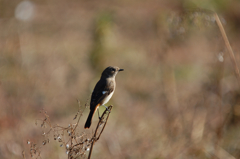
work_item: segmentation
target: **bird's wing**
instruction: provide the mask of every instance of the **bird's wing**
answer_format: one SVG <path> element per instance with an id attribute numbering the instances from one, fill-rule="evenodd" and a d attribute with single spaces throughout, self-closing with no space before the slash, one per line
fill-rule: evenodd
<path id="1" fill-rule="evenodd" d="M 104 81 L 99 81 L 96 85 L 93 92 L 91 98 L 90 107 L 91 111 L 93 109 L 95 109 L 96 105 L 97 105 L 107 96 L 114 91 L 114 85 L 113 81 L 107 82 L 106 80 Z"/>

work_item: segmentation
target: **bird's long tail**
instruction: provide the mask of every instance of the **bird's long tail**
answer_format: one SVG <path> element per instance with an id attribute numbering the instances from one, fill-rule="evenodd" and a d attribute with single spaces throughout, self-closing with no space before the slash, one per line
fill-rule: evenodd
<path id="1" fill-rule="evenodd" d="M 96 109 L 90 110 L 90 112 L 88 116 L 87 120 L 84 127 L 85 129 L 89 129 L 91 125 L 92 121 L 92 118 L 99 105 L 98 105 L 94 108 Z"/>

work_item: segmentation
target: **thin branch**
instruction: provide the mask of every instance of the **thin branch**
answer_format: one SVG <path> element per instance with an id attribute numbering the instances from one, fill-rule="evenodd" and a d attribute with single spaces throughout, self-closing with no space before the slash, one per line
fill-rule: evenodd
<path id="1" fill-rule="evenodd" d="M 94 136 L 92 137 L 92 141 L 90 150 L 88 158 L 89 159 L 91 158 L 91 156 L 94 144 L 100 137 L 107 123 L 109 115 L 110 115 L 110 112 L 112 108 L 112 105 L 108 106 L 108 109 L 105 110 L 100 119 L 95 130 Z M 97 138 L 97 133 L 100 127 L 100 125 L 103 123 L 104 123 L 103 127 L 98 137 Z M 104 116 L 107 115 L 106 120 L 107 121 L 103 122 L 104 121 Z"/>
<path id="2" fill-rule="evenodd" d="M 232 62 L 234 69 L 235 73 L 238 83 L 239 89 L 240 87 L 240 77 L 239 70 L 237 65 L 235 56 L 231 46 L 227 37 L 226 33 L 217 13 L 214 13 L 214 16 L 217 24 L 224 40 L 226 46 L 230 56 L 230 58 Z"/>

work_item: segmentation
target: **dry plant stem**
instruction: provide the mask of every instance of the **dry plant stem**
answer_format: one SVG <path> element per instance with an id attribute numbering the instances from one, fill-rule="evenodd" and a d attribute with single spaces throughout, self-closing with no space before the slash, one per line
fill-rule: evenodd
<path id="1" fill-rule="evenodd" d="M 240 87 L 240 76 L 238 67 L 236 62 L 234 53 L 228 39 L 222 24 L 217 13 L 214 13 L 214 16 L 217 24 L 224 40 L 226 46 L 228 50 L 231 60 L 233 64 L 236 76 L 238 83 L 239 89 Z"/>
<path id="2" fill-rule="evenodd" d="M 75 127 L 74 127 L 73 132 L 75 132 L 76 129 L 79 123 L 80 120 L 80 117 L 81 117 L 83 111 L 85 110 L 86 106 L 85 106 L 84 110 L 82 111 L 82 113 L 80 109 L 80 101 L 79 100 L 77 100 L 79 107 L 78 113 L 80 113 L 81 114 L 80 117 L 79 117 Z M 81 112 L 81 113 L 80 112 Z"/>
<path id="3" fill-rule="evenodd" d="M 22 151 L 22 153 L 23 159 L 26 159 L 25 152 L 26 151 Z"/>
<path id="4" fill-rule="evenodd" d="M 73 138 L 74 134 L 75 136 L 75 131 L 80 121 L 82 114 L 82 112 L 85 110 L 86 106 L 85 104 L 85 106 L 83 110 L 83 111 L 81 111 L 80 107 L 81 107 L 80 101 L 77 99 L 78 105 L 79 106 L 77 114 L 74 119 L 76 119 L 77 115 L 79 115 L 78 120 L 74 128 L 71 126 L 71 137 L 70 141 L 71 139 L 70 146 L 72 147 L 74 147 L 80 144 L 75 145 L 73 145 L 74 136 Z M 68 153 L 68 159 L 72 158 L 71 157 L 71 153 Z M 77 144 L 76 138 L 75 141 Z M 71 148 L 70 151 L 72 150 Z M 83 143 L 79 143 L 81 144 Z"/>
<path id="5" fill-rule="evenodd" d="M 102 115 L 100 120 L 99 121 L 95 130 L 94 136 L 93 136 L 92 140 L 93 140 L 91 144 L 90 153 L 89 151 L 88 159 L 92 158 L 91 157 L 92 152 L 95 141 L 97 141 L 100 137 L 107 123 L 109 115 L 110 115 L 110 114 L 109 110 L 110 112 L 112 108 L 112 105 L 108 106 L 108 110 L 107 108 Z M 97 139 L 97 133 L 99 129 L 99 127 L 102 122 L 104 118 L 103 119 L 104 115 L 108 112 L 109 112 L 107 115 L 106 122 L 105 122 L 101 131 L 98 137 Z"/>

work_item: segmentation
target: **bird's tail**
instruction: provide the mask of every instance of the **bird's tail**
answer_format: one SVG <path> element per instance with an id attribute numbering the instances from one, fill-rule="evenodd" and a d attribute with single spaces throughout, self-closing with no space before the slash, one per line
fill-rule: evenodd
<path id="1" fill-rule="evenodd" d="M 91 110 L 89 114 L 86 122 L 84 128 L 86 129 L 90 128 L 92 122 L 92 118 L 94 114 L 95 110 Z"/>
<path id="2" fill-rule="evenodd" d="M 100 104 L 99 104 L 94 108 L 96 109 L 90 110 L 90 112 L 88 116 L 87 120 L 84 127 L 85 129 L 89 129 L 91 125 L 92 121 L 92 118 L 95 112 L 98 108 Z"/>

